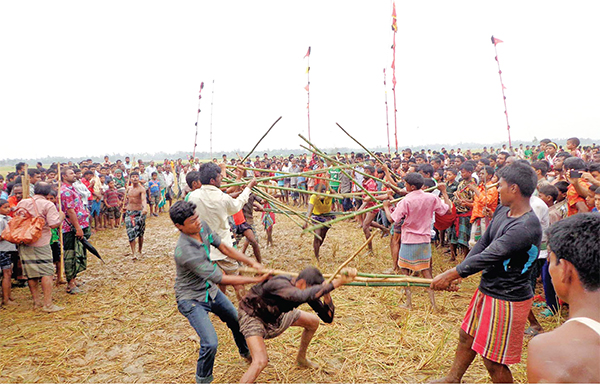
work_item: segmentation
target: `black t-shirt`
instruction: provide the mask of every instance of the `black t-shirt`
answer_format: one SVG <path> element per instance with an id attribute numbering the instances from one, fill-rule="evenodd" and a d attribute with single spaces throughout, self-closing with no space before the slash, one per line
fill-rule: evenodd
<path id="1" fill-rule="evenodd" d="M 463 262 L 456 266 L 457 271 L 461 277 L 466 277 L 483 270 L 479 287 L 480 292 L 498 299 L 517 302 L 533 298 L 533 292 L 530 281 L 531 265 L 538 258 L 542 235 L 542 229 L 539 221 L 534 212 L 530 211 L 518 218 L 508 217 L 509 207 L 499 205 L 494 215 L 492 222 L 480 240 L 469 253 Z"/>

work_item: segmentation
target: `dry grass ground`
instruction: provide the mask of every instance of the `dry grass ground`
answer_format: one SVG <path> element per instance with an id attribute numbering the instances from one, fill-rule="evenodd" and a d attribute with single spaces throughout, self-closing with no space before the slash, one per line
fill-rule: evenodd
<path id="1" fill-rule="evenodd" d="M 190 383 L 194 381 L 195 365 L 199 346 L 196 334 L 176 308 L 173 289 L 175 272 L 172 253 L 178 234 L 165 213 L 158 218 L 149 219 L 147 225 L 145 255 L 135 261 L 124 255 L 129 249 L 124 229 L 103 231 L 91 238 L 108 264 L 103 265 L 92 256 L 87 270 L 82 276 L 86 295 L 68 296 L 62 286 L 54 292 L 55 302 L 66 309 L 52 315 L 32 310 L 28 288 L 14 289 L 14 295 L 20 306 L 0 311 L 0 382 L 85 383 Z M 309 349 L 309 356 L 322 366 L 317 371 L 297 368 L 294 362 L 301 331 L 293 327 L 277 339 L 266 341 L 271 363 L 257 380 L 266 383 L 421 383 L 442 376 L 451 364 L 456 346 L 459 326 L 480 277 L 472 277 L 464 281 L 459 293 L 437 293 L 438 303 L 443 310 L 437 314 L 430 312 L 425 289 L 415 287 L 414 308 L 410 313 L 397 307 L 403 300 L 403 290 L 399 288 L 344 287 L 335 291 L 336 317 L 332 325 L 321 324 Z M 289 220 L 278 214 L 274 234 L 275 246 L 263 251 L 270 267 L 295 272 L 315 262 L 312 256 L 312 237 L 300 235 L 299 229 Z M 337 225 L 329 233 L 322 250 L 321 270 L 331 272 L 364 241 L 364 236 L 355 223 L 344 222 Z M 239 358 L 231 335 L 225 325 L 213 317 L 220 343 L 215 365 L 215 382 L 236 383 L 247 368 L 245 361 Z M 390 267 L 389 238 L 375 237 L 375 256 L 359 255 L 351 265 L 363 272 L 380 272 Z M 465 376 L 465 382 L 476 383 L 490 382 L 482 361 L 478 357 Z M 526 341 L 523 348 L 524 363 L 511 366 L 516 382 L 526 382 Z M 434 254 L 434 274 L 453 266 L 437 250 Z M 542 320 L 545 329 L 555 328 L 559 320 Z M 264 231 L 259 230 L 261 244 L 265 243 Z M 233 299 L 233 291 L 229 288 L 228 295 Z"/>

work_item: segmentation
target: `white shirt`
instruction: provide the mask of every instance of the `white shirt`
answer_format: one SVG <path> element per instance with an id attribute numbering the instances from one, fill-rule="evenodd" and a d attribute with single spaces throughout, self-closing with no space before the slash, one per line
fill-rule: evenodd
<path id="1" fill-rule="evenodd" d="M 146 167 L 145 170 L 149 176 L 150 175 L 152 174 L 152 173 L 157 171 L 157 168 L 150 165 Z"/>
<path id="2" fill-rule="evenodd" d="M 172 172 L 163 172 L 163 175 L 165 179 L 166 187 L 169 188 L 173 186 L 174 180 L 174 176 Z"/>
<path id="3" fill-rule="evenodd" d="M 544 201 L 538 197 L 532 195 L 530 199 L 530 205 L 538 218 L 540 222 L 542 229 L 542 244 L 544 249 L 547 241 L 547 237 L 546 232 L 549 226 L 549 217 L 548 213 L 549 211 L 548 207 Z M 538 259 L 547 259 L 547 250 L 540 250 L 540 253 Z"/>
<path id="4" fill-rule="evenodd" d="M 251 190 L 247 186 L 237 198 L 233 198 L 216 187 L 212 185 L 202 185 L 202 187 L 190 193 L 188 201 L 196 204 L 196 213 L 199 215 L 200 219 L 205 221 L 213 232 L 217 233 L 220 237 L 222 242 L 229 246 L 233 247 L 233 239 L 228 220 L 228 217 L 239 212 L 248 201 Z M 210 252 L 210 260 L 214 261 L 226 259 L 227 257 L 211 245 Z"/>
<path id="5" fill-rule="evenodd" d="M 91 193 L 87 187 L 80 180 L 76 180 L 73 184 L 73 186 L 75 189 L 81 196 L 82 203 L 87 207 L 88 203 L 88 199 L 91 195 Z"/>

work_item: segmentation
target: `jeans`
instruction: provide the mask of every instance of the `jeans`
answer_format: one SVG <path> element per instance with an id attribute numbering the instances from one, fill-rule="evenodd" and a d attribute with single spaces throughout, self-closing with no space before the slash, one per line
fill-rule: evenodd
<path id="1" fill-rule="evenodd" d="M 549 257 L 546 262 L 542 268 L 542 281 L 547 305 L 552 312 L 554 314 L 558 313 L 558 303 L 556 294 L 552 283 L 552 279 L 550 275 L 548 270 L 549 264 Z"/>
<path id="2" fill-rule="evenodd" d="M 218 344 L 218 340 L 217 335 L 209 317 L 208 312 L 212 312 L 225 322 L 232 332 L 235 342 L 242 357 L 248 357 L 250 353 L 244 337 L 241 333 L 239 327 L 237 311 L 229 299 L 220 290 L 215 298 L 216 299 L 205 302 L 183 299 L 178 301 L 178 309 L 188 320 L 190 324 L 195 330 L 200 338 L 200 344 L 199 357 L 197 362 L 196 377 L 196 383 L 210 383 L 213 379 L 213 366 Z"/>

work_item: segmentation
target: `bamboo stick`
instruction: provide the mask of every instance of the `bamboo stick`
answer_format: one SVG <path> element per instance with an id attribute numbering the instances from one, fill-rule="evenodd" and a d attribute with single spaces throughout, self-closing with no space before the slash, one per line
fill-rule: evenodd
<path id="1" fill-rule="evenodd" d="M 282 174 L 282 175 L 273 176 L 257 178 L 258 182 L 283 179 L 289 177 L 295 177 L 302 176 L 311 177 L 314 179 L 319 179 L 331 181 L 338 181 L 336 180 L 325 177 L 321 177 L 315 178 L 311 176 L 314 174 L 318 174 L 317 170 L 313 170 L 312 172 L 300 173 L 282 173 L 277 170 L 272 170 L 269 172 L 276 172 Z M 242 181 L 236 182 L 226 184 L 221 186 L 227 188 L 227 187 L 238 186 L 248 182 Z M 321 172 L 328 171 L 326 170 Z"/>
<path id="2" fill-rule="evenodd" d="M 386 164 L 382 161 L 369 150 L 347 132 L 340 124 L 336 122 L 336 125 L 353 140 L 361 147 L 372 157 L 378 162 L 383 165 L 385 165 Z M 394 172 L 394 171 L 390 169 L 389 171 L 395 176 L 400 179 L 402 178 Z"/>
<path id="3" fill-rule="evenodd" d="M 30 197 L 30 181 L 28 171 L 28 164 L 25 164 L 23 168 L 24 169 L 24 173 L 21 179 L 22 179 L 22 183 L 23 197 L 22 199 L 26 199 Z"/>
<path id="4" fill-rule="evenodd" d="M 60 246 L 60 268 L 58 272 L 58 278 L 56 284 L 57 285 L 65 281 L 64 259 L 63 250 L 63 233 L 62 231 L 64 219 L 60 224 L 58 229 Z M 62 185 L 61 168 L 60 162 L 57 162 L 58 186 L 58 192 L 57 197 L 59 213 L 62 213 L 61 188 Z"/>
<path id="5" fill-rule="evenodd" d="M 254 146 L 250 152 L 242 159 L 241 163 L 243 164 L 245 160 L 249 157 L 260 143 L 267 135 L 271 130 L 279 121 L 282 117 L 281 115 L 272 125 L 267 131 L 259 140 Z"/>
<path id="6" fill-rule="evenodd" d="M 344 284 L 346 286 L 369 287 L 424 287 L 429 288 L 431 284 L 425 283 L 401 282 L 352 282 Z"/>
<path id="7" fill-rule="evenodd" d="M 378 201 L 376 198 L 359 183 L 343 169 L 341 169 L 341 172 L 349 178 L 361 189 L 374 201 Z M 313 147 L 317 154 L 327 159 L 333 159 L 326 155 L 315 146 L 309 141 L 300 134 L 297 134 L 312 147 Z M 336 165 L 340 163 L 337 161 L 333 161 Z M 314 151 L 309 149 L 309 151 L 314 152 Z M 307 147 L 301 146 L 305 149 Z"/>
<path id="8" fill-rule="evenodd" d="M 364 248 L 370 244 L 375 235 L 375 233 L 373 233 L 359 248 L 354 254 L 341 264 L 328 280 L 326 282 L 327 284 L 331 283 L 331 282 L 339 272 L 353 260 Z"/>

